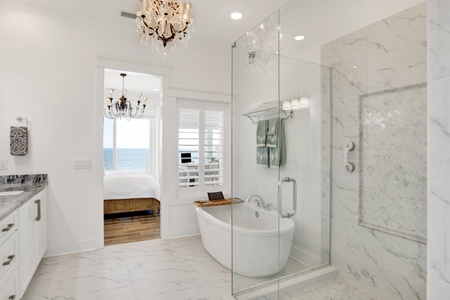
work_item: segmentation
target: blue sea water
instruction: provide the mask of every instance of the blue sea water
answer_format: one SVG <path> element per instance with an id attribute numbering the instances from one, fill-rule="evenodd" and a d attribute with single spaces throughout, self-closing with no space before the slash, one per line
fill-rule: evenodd
<path id="1" fill-rule="evenodd" d="M 116 170 L 132 169 L 141 171 L 146 172 L 149 158 L 149 149 L 143 148 L 117 148 L 116 161 Z M 113 148 L 104 148 L 104 166 L 106 170 L 113 170 Z"/>

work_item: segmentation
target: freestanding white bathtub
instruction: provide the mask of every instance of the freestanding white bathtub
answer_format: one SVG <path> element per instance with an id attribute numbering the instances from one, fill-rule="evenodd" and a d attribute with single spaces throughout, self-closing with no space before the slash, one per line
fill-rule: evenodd
<path id="1" fill-rule="evenodd" d="M 282 269 L 287 262 L 292 244 L 294 229 L 294 223 L 292 219 L 279 218 L 278 214 L 275 210 L 270 211 L 259 208 L 253 203 L 234 204 L 234 211 L 233 226 L 231 226 L 231 205 L 207 207 L 196 207 L 197 216 L 203 245 L 210 255 L 227 268 L 238 274 L 250 277 L 263 277 L 273 275 Z M 233 267 L 231 257 L 231 239 L 233 235 Z M 280 231 L 278 236 L 278 220 L 280 224 Z"/>

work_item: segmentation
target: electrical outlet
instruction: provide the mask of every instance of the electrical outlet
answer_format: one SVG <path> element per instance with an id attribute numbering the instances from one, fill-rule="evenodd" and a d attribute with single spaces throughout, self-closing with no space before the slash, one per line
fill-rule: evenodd
<path id="1" fill-rule="evenodd" d="M 91 160 L 85 160 L 78 159 L 74 160 L 74 168 L 77 169 L 90 169 L 91 167 Z"/>
<path id="2" fill-rule="evenodd" d="M 0 159 L 0 170 L 7 170 L 8 168 L 8 159 L 6 158 L 2 159 Z"/>

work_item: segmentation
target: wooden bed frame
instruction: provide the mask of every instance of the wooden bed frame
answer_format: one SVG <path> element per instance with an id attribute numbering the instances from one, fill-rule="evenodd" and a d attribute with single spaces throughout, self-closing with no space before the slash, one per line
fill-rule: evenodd
<path id="1" fill-rule="evenodd" d="M 104 200 L 104 214 L 111 214 L 116 213 L 129 212 L 149 210 L 153 210 L 153 214 L 159 214 L 160 208 L 160 203 L 158 199 L 152 198 L 130 198 L 128 199 L 124 199 Z"/>

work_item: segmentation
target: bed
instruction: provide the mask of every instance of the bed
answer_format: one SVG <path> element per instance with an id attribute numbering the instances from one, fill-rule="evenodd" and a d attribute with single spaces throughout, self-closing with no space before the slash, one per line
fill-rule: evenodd
<path id="1" fill-rule="evenodd" d="M 147 210 L 151 210 L 155 213 L 159 213 L 160 207 L 160 190 L 159 185 L 151 175 L 135 170 L 116 170 L 112 171 L 104 171 L 104 214 L 108 214 L 139 211 Z"/>

